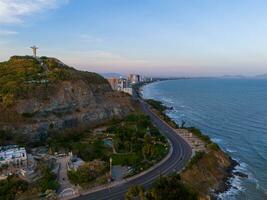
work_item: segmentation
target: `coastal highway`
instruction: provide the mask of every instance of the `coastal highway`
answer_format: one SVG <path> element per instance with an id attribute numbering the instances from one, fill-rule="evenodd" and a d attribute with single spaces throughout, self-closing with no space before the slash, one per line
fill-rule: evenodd
<path id="1" fill-rule="evenodd" d="M 153 123 L 169 140 L 172 146 L 172 150 L 170 155 L 162 162 L 151 170 L 144 174 L 135 178 L 124 181 L 122 184 L 114 185 L 113 187 L 107 188 L 97 191 L 75 198 L 77 200 L 123 200 L 126 192 L 130 186 L 135 185 L 142 185 L 146 188 L 149 188 L 154 182 L 157 179 L 162 175 L 167 175 L 174 172 L 178 172 L 182 170 L 191 158 L 192 152 L 191 148 L 188 143 L 187 143 L 169 126 L 156 115 L 151 111 L 149 105 L 141 99 L 139 99 L 142 109 L 147 115 L 149 115 Z"/>

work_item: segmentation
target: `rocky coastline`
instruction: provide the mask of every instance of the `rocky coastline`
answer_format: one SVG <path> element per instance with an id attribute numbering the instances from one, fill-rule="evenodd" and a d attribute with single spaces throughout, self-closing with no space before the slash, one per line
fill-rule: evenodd
<path id="1" fill-rule="evenodd" d="M 229 157 L 229 158 L 231 162 L 230 166 L 226 169 L 226 174 L 225 178 L 221 180 L 221 183 L 220 183 L 218 188 L 213 192 L 215 193 L 211 193 L 211 198 L 213 199 L 217 199 L 217 198 L 220 193 L 223 193 L 231 189 L 232 187 L 231 181 L 230 181 L 233 176 L 236 175 L 236 172 L 234 172 L 235 168 L 240 165 L 238 162 L 231 157 Z M 240 174 L 241 176 L 241 172 L 239 172 Z M 246 174 L 242 174 L 242 176 L 244 175 Z"/>
<path id="2" fill-rule="evenodd" d="M 215 157 L 220 165 L 221 160 L 224 164 L 221 164 L 222 170 L 223 168 L 222 176 L 218 176 L 216 181 L 214 181 L 214 183 L 210 185 L 206 184 L 209 188 L 204 193 L 197 191 L 199 189 L 194 188 L 193 184 L 192 183 L 191 185 L 189 180 L 185 180 L 183 181 L 199 193 L 199 199 L 217 199 L 219 194 L 223 193 L 229 190 L 233 187 L 231 183 L 231 179 L 235 176 L 238 176 L 242 178 L 248 178 L 248 175 L 238 171 L 235 171 L 237 166 L 241 165 L 225 152 L 219 148 L 217 151 L 222 155 L 225 160 L 225 161 L 222 161 L 223 159 L 215 156 Z M 137 95 L 141 98 L 143 98 L 142 92 L 145 85 L 153 83 L 154 81 L 148 83 L 142 84 L 138 86 Z M 202 175 L 201 172 L 194 171 L 190 172 L 185 171 L 189 169 L 185 169 L 182 173 L 187 173 L 193 175 L 194 173 L 198 173 L 203 179 L 205 182 L 205 171 Z M 165 106 L 163 102 L 159 102 L 166 108 L 166 111 L 171 111 L 173 108 L 166 105 Z M 201 164 L 198 164 L 202 161 L 199 161 L 199 162 L 194 165 L 196 166 L 194 166 L 196 170 L 200 168 Z M 197 182 L 199 180 L 194 180 L 194 182 Z M 214 145 L 218 146 L 215 142 Z M 227 162 L 226 166 L 225 164 L 224 162 Z M 206 177 L 207 180 L 210 177 Z M 216 173 L 216 169 L 214 168 L 214 169 Z M 183 179 L 183 174 L 182 176 L 182 181 Z M 163 80 L 158 80 L 161 81 L 165 81 Z M 203 162 L 204 164 L 205 166 L 205 162 Z M 210 173 L 208 171 L 208 173 L 206 175 Z M 194 183 L 195 186 L 196 184 L 197 183 Z"/>

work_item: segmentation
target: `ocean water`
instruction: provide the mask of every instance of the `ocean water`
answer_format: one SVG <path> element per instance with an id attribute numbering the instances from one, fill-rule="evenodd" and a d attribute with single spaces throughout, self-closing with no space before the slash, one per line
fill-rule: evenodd
<path id="1" fill-rule="evenodd" d="M 219 195 L 220 199 L 227 200 L 267 200 L 267 80 L 231 79 L 189 79 L 187 80 L 173 80 L 169 81 L 155 82 L 144 87 L 143 94 L 144 98 L 151 98 L 162 101 L 165 104 L 175 108 L 167 113 L 173 119 L 180 124 L 183 119 L 187 125 L 198 127 L 206 134 L 210 136 L 214 142 L 218 143 L 223 150 L 229 154 L 241 164 L 235 170 L 243 172 L 247 174 L 249 178 L 232 177 L 231 182 L 233 187 L 228 191 Z"/>

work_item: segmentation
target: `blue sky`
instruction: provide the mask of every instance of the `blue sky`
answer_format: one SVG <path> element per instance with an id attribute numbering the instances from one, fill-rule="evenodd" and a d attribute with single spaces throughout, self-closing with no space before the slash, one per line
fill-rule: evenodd
<path id="1" fill-rule="evenodd" d="M 235 74 L 251 75 L 267 73 L 267 1 L 263 0 L 0 0 L 0 61 L 5 60 L 14 55 L 20 55 L 31 54 L 30 46 L 34 44 L 40 47 L 39 54 L 56 57 L 66 63 L 79 69 L 99 72 L 140 73 L 150 75 L 197 76 Z"/>

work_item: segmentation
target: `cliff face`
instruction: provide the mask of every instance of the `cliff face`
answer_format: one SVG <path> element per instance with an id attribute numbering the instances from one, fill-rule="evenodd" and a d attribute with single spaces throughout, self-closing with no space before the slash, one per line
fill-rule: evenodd
<path id="1" fill-rule="evenodd" d="M 113 118 L 120 118 L 130 113 L 133 109 L 130 97 L 125 94 L 113 91 L 106 80 L 95 73 L 83 72 L 76 70 L 65 65 L 56 59 L 43 57 L 39 59 L 35 59 L 31 57 L 20 57 L 16 56 L 11 58 L 8 62 L 0 63 L 0 111 L 2 114 L 0 117 L 0 130 L 8 130 L 15 133 L 24 134 L 33 139 L 37 139 L 47 134 L 48 131 L 61 130 L 69 128 L 77 128 L 97 125 Z"/>

